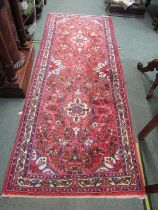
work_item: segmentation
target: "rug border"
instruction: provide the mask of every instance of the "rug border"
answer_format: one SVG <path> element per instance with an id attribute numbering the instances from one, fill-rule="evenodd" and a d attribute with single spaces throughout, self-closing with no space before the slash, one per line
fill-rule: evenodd
<path id="1" fill-rule="evenodd" d="M 136 147 L 136 143 L 132 124 L 131 119 L 130 110 L 129 106 L 128 101 L 124 77 L 122 65 L 120 57 L 117 43 L 115 34 L 114 25 L 111 17 L 102 15 L 101 16 L 93 15 L 80 14 L 64 13 L 54 13 L 50 12 L 47 16 L 45 24 L 43 36 L 35 63 L 32 70 L 32 76 L 27 94 L 24 105 L 22 113 L 22 116 L 19 125 L 17 133 L 12 150 L 8 165 L 7 171 L 5 176 L 1 194 L 1 197 L 17 197 L 46 198 L 61 197 L 62 198 L 73 198 L 71 197 L 78 198 L 92 197 L 103 198 L 139 198 L 143 199 L 145 195 L 145 193 L 143 181 L 140 164 Z M 132 142 L 134 145 L 134 147 L 136 158 L 139 174 L 141 184 L 142 188 L 142 191 L 136 192 L 114 192 L 106 194 L 104 193 L 76 193 L 76 195 L 69 193 L 63 193 L 65 194 L 59 193 L 47 193 L 41 192 L 37 194 L 37 192 L 33 193 L 23 192 L 7 192 L 6 188 L 5 188 L 7 183 L 11 168 L 14 155 L 18 141 L 18 139 L 22 124 L 25 112 L 26 107 L 29 102 L 28 98 L 29 99 L 32 88 L 36 77 L 35 77 L 39 70 L 37 67 L 42 49 L 45 41 L 45 39 L 47 32 L 46 30 L 49 24 L 49 20 L 51 16 L 52 15 L 64 15 L 87 17 L 100 17 L 104 18 L 104 17 L 109 19 L 111 29 L 109 29 L 113 32 L 114 44 L 116 47 L 115 53 L 119 64 L 119 69 L 122 80 L 122 83 L 127 104 L 128 113 L 128 117 L 131 133 Z"/>
<path id="2" fill-rule="evenodd" d="M 139 155 L 136 144 L 137 143 L 136 140 L 134 133 L 133 124 L 132 125 L 131 115 L 127 93 L 125 82 L 123 69 L 120 56 L 118 48 L 118 45 L 116 39 L 114 25 L 111 17 L 108 18 L 110 18 L 111 28 L 113 32 L 113 35 L 115 39 L 114 40 L 116 48 L 117 49 L 115 53 L 116 53 L 118 61 L 119 61 L 121 77 L 122 77 L 122 81 L 124 92 L 125 98 L 127 103 L 128 115 L 127 115 L 129 122 L 132 138 L 130 139 L 132 139 L 132 143 L 133 143 L 136 156 L 137 165 L 138 165 L 140 179 L 142 187 L 142 191 L 144 194 L 145 196 L 145 189 L 144 185 L 145 185 L 142 172 L 141 169 L 141 161 L 139 157 Z"/>
<path id="3" fill-rule="evenodd" d="M 6 173 L 4 180 L 3 186 L 2 188 L 1 195 L 7 195 L 11 194 L 6 192 L 5 186 L 7 182 L 10 170 L 12 164 L 11 164 L 12 162 L 18 141 L 19 133 L 21 129 L 22 124 L 26 109 L 26 107 L 29 102 L 29 100 L 28 100 L 32 89 L 33 87 L 33 82 L 35 81 L 36 75 L 35 73 L 39 72 L 39 69 L 36 68 L 38 64 L 43 45 L 44 45 L 44 41 L 46 36 L 46 30 L 49 23 L 49 21 L 50 13 L 48 13 L 45 23 L 44 32 L 43 31 L 42 41 L 41 41 L 39 50 L 37 55 L 36 60 L 32 69 L 32 76 L 30 81 L 24 104 L 22 111 L 22 114 L 17 131 L 14 143 L 11 154 L 10 156 L 8 165 Z"/>

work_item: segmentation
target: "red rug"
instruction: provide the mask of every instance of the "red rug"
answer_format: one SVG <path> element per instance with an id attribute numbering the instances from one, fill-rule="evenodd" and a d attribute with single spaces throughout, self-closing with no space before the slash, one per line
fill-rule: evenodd
<path id="1" fill-rule="evenodd" d="M 3 195 L 48 196 L 142 196 L 144 192 L 136 151 L 135 142 L 130 119 L 121 65 L 113 28 L 112 19 L 108 17 L 86 16 L 62 14 L 49 14 L 47 20 L 43 39 L 35 67 L 34 74 L 29 93 L 26 100 L 20 125 L 3 188 Z"/>

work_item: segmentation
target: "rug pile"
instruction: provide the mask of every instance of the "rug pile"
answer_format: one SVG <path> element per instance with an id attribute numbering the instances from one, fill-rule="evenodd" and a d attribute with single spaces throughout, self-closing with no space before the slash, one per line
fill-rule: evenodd
<path id="1" fill-rule="evenodd" d="M 27 97 L 20 125 L 3 188 L 3 195 L 17 196 L 142 196 L 144 192 L 138 160 L 137 158 L 134 137 L 131 125 L 121 65 L 113 28 L 112 19 L 108 17 L 89 16 L 62 14 L 50 14 L 48 16 L 41 46 L 35 67 L 30 90 Z"/>

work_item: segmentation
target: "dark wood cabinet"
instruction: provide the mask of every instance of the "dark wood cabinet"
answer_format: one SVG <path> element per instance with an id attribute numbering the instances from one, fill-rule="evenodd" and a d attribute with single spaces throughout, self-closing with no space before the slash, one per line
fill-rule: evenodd
<path id="1" fill-rule="evenodd" d="M 34 54 L 34 49 L 31 43 L 28 42 L 26 38 L 23 22 L 21 14 L 18 3 L 18 0 L 0 0 L 0 62 L 1 66 L 0 71 L 0 97 L 25 97 L 27 91 L 29 80 L 31 70 L 33 62 Z"/>

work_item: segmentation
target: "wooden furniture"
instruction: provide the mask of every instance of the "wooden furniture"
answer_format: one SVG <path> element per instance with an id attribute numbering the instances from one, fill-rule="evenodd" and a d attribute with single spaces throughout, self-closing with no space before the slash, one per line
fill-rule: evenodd
<path id="1" fill-rule="evenodd" d="M 21 49 L 20 51 L 24 54 L 25 58 L 25 65 L 22 67 L 16 72 L 17 78 L 15 81 L 11 82 L 10 83 L 7 79 L 0 88 L 0 97 L 7 98 L 24 98 L 26 95 L 28 87 L 31 74 L 31 71 L 34 59 L 34 48 L 32 44 L 30 42 L 27 46 L 27 47 Z"/>
<path id="2" fill-rule="evenodd" d="M 2 65 L 0 63 L 0 88 L 4 83 L 5 79 L 5 75 Z"/>
<path id="3" fill-rule="evenodd" d="M 153 28 L 156 33 L 158 33 L 158 14 L 155 14 L 155 18 L 154 16 L 152 24 L 154 28 Z"/>
<path id="4" fill-rule="evenodd" d="M 150 133 L 157 125 L 158 127 L 158 114 L 156 114 L 156 116 L 146 125 L 138 135 L 139 142 L 140 141 L 142 141 L 146 135 Z"/>
<path id="5" fill-rule="evenodd" d="M 158 193 L 158 184 L 155 184 L 151 185 L 145 186 L 145 191 L 147 194 L 152 193 Z"/>
<path id="6" fill-rule="evenodd" d="M 143 67 L 143 64 L 142 63 L 138 63 L 137 66 L 138 70 L 143 73 L 150 71 L 154 71 L 156 69 L 158 71 L 158 59 L 156 59 L 152 60 L 151 62 L 149 62 L 147 66 Z M 146 99 L 150 99 L 152 96 L 155 89 L 158 85 L 158 73 L 156 74 L 156 78 L 152 85 L 147 94 Z"/>
<path id="7" fill-rule="evenodd" d="M 154 117 L 142 130 L 138 135 L 139 142 L 140 141 L 142 141 L 146 135 L 150 133 L 157 125 L 158 127 L 158 115 L 157 113 L 155 117 L 154 115 Z M 146 194 L 147 193 L 158 193 L 158 184 L 153 184 L 155 185 L 149 185 L 145 187 Z"/>
<path id="8" fill-rule="evenodd" d="M 0 30 L 0 59 L 4 68 L 8 81 L 14 81 L 17 79 L 16 74 L 16 70 L 24 65 L 25 61 L 24 56 L 19 52 L 16 41 L 17 38 L 15 34 L 14 34 L 16 29 L 15 28 L 13 32 L 13 24 L 9 6 L 4 0 L 0 0 L 1 1 L 0 6 Z"/>
<path id="9" fill-rule="evenodd" d="M 145 5 L 147 7 L 150 5 L 151 1 L 152 0 L 146 0 Z"/>
<path id="10" fill-rule="evenodd" d="M 157 8 L 155 11 L 155 16 L 154 14 L 152 25 L 154 26 L 153 30 L 154 28 L 154 32 L 155 30 L 157 34 L 158 32 L 158 19 Z M 151 0 L 146 0 L 145 5 L 145 7 L 147 7 L 151 4 Z"/>
<path id="11" fill-rule="evenodd" d="M 27 43 L 25 31 L 22 17 L 19 6 L 18 0 L 9 0 L 9 5 L 10 3 L 11 10 L 14 20 L 15 24 L 19 39 L 21 47 L 22 46 L 27 46 L 28 43 Z"/>
<path id="12" fill-rule="evenodd" d="M 146 10 L 145 7 L 144 2 L 141 0 L 135 4 L 134 4 L 130 6 L 126 9 L 125 9 L 121 3 L 117 3 L 112 1 L 105 0 L 106 10 L 109 16 L 110 15 L 120 16 L 133 17 L 142 17 L 140 18 L 144 17 L 144 14 Z"/>
<path id="13" fill-rule="evenodd" d="M 27 90 L 29 82 L 30 74 L 33 62 L 34 54 L 34 49 L 31 43 L 28 42 L 26 38 L 23 22 L 18 3 L 18 0 L 0 0 L 0 57 L 0 97 L 25 97 Z"/>

